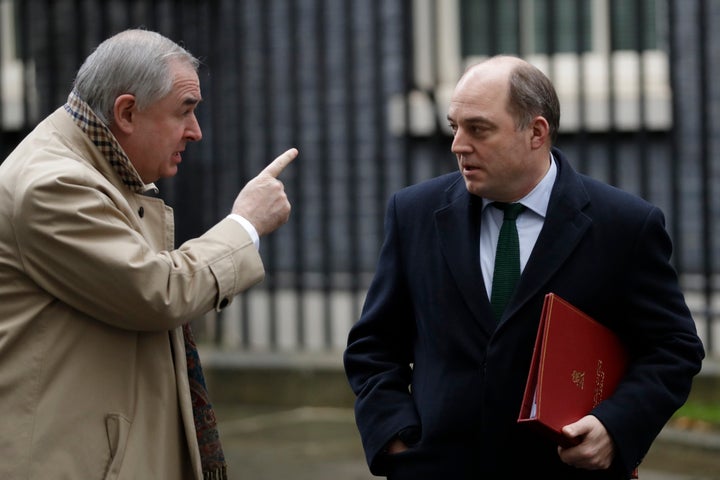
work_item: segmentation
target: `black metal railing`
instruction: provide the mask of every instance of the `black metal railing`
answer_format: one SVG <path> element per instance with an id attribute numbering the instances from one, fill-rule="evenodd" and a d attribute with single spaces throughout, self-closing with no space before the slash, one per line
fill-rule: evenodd
<path id="1" fill-rule="evenodd" d="M 0 76 L 4 79 L 0 108 L 0 159 L 42 118 L 64 102 L 78 66 L 100 41 L 123 28 L 142 27 L 157 30 L 182 44 L 203 60 L 201 78 L 204 100 L 198 112 L 205 139 L 188 148 L 178 176 L 160 183 L 162 197 L 176 210 L 177 243 L 201 234 L 228 211 L 238 190 L 276 155 L 293 145 L 299 147 L 300 157 L 282 176 L 294 209 L 289 223 L 262 241 L 261 252 L 267 267 L 267 280 L 239 298 L 223 315 L 202 320 L 199 329 L 204 340 L 239 349 L 337 350 L 343 346 L 345 333 L 357 316 L 381 245 L 385 201 L 394 189 L 456 167 L 449 150 L 450 139 L 440 124 L 429 134 L 395 131 L 388 110 L 402 104 L 404 126 L 415 120 L 409 93 L 418 90 L 414 60 L 419 53 L 413 40 L 420 26 L 414 23 L 411 0 L 194 0 L 108 0 L 100 3 L 77 0 L 4 0 L 0 15 L 0 26 L 12 25 L 9 44 L 4 32 Z M 709 351 L 715 351 L 713 327 L 719 314 L 713 304 L 717 289 L 720 197 L 715 190 L 718 184 L 720 123 L 712 106 L 720 101 L 716 55 L 720 48 L 720 38 L 710 22 L 720 14 L 718 2 L 703 0 L 659 0 L 652 5 L 662 22 L 653 25 L 669 63 L 671 124 L 663 128 L 647 128 L 648 97 L 642 87 L 633 100 L 640 119 L 632 129 L 617 123 L 622 105 L 611 87 L 606 98 L 608 125 L 599 129 L 584 121 L 597 113 L 588 103 L 589 92 L 579 87 L 576 101 L 578 121 L 562 132 L 559 143 L 577 162 L 578 169 L 651 200 L 663 208 L 676 247 L 673 258 Z M 544 16 L 541 39 L 550 71 L 558 72 L 558 53 L 585 55 L 589 43 L 582 33 L 590 7 L 580 0 L 575 11 L 575 39 L 568 53 L 555 36 L 561 29 L 552 14 Z M 649 26 L 642 15 L 650 0 L 621 1 L 635 10 L 632 34 L 620 32 L 642 59 Z M 517 16 L 513 29 L 518 38 L 509 43 L 500 42 L 501 22 L 490 18 L 485 54 L 500 53 L 504 45 L 514 45 L 525 56 L 522 24 Z M 601 84 L 615 85 L 619 74 L 612 59 L 617 31 L 610 27 L 610 49 Z M 10 98 L 10 69 L 22 64 L 21 99 Z M 484 16 L 503 15 L 499 0 L 485 0 Z M 587 85 L 587 73 L 578 61 L 572 75 L 580 86 Z M 464 2 L 435 0 L 429 8 L 462 7 Z M 434 91 L 424 91 L 440 116 L 445 117 Z M 641 60 L 638 73 L 639 86 L 652 74 Z M 615 16 L 618 0 L 607 0 L 609 19 Z M 564 5 L 560 0 L 544 0 L 549 12 Z M 10 119 L 10 105 L 21 105 L 19 117 Z M 434 24 L 427 35 L 444 35 L 441 25 Z M 456 28 L 472 28 L 465 15 Z"/>

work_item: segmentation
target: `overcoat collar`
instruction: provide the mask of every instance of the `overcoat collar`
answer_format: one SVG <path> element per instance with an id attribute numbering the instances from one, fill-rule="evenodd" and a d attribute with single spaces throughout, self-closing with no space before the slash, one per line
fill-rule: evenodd
<path id="1" fill-rule="evenodd" d="M 579 176 L 573 169 L 561 151 L 553 149 L 553 155 L 557 161 L 558 175 L 551 194 L 545 222 L 513 296 L 501 320 L 500 325 L 509 319 L 526 303 L 543 288 L 570 255 L 593 221 L 582 211 L 590 201 Z M 498 327 L 493 316 L 480 268 L 479 253 L 479 239 L 482 199 L 470 194 L 460 176 L 447 190 L 447 202 L 436 211 L 435 220 L 442 253 L 462 295 L 473 314 L 490 335 Z"/>

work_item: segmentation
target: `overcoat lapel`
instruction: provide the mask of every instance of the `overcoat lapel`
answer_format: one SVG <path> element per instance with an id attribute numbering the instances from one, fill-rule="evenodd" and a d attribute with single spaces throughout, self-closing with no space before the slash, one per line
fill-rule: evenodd
<path id="1" fill-rule="evenodd" d="M 582 211 L 590 200 L 577 174 L 559 151 L 553 149 L 553 154 L 558 161 L 558 175 L 551 196 L 544 225 L 518 284 L 517 289 L 502 317 L 500 324 L 510 317 L 543 288 L 571 254 L 593 221 Z M 492 313 L 481 271 L 479 257 L 479 239 L 482 199 L 468 193 L 463 182 L 459 180 L 448 189 L 448 204 L 435 212 L 436 226 L 442 253 L 465 301 L 475 317 L 490 335 L 497 325 Z"/>
<path id="2" fill-rule="evenodd" d="M 589 198 L 577 174 L 559 152 L 553 149 L 553 153 L 558 162 L 558 175 L 551 196 L 544 225 L 519 282 L 515 293 L 500 322 L 510 317 L 543 288 L 572 253 L 593 221 L 582 211 L 588 203 Z"/>
<path id="3" fill-rule="evenodd" d="M 459 180 L 448 189 L 448 204 L 436 211 L 435 217 L 437 233 L 439 240 L 442 254 L 462 296 L 475 318 L 479 320 L 485 330 L 490 335 L 495 328 L 495 323 L 487 296 L 479 261 L 479 242 L 480 222 L 482 203 L 481 199 L 468 193 L 463 182 Z"/>

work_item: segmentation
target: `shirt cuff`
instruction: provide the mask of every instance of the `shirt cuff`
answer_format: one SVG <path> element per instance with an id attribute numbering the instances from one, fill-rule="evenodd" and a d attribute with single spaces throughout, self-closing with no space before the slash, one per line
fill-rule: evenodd
<path id="1" fill-rule="evenodd" d="M 227 217 L 239 223 L 247 232 L 250 236 L 256 248 L 259 249 L 259 236 L 254 226 L 246 219 L 240 215 L 231 213 Z"/>

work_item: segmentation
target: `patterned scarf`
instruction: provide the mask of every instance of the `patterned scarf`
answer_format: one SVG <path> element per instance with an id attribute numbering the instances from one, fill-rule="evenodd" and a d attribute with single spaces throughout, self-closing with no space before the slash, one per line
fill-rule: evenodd
<path id="1" fill-rule="evenodd" d="M 204 480 L 227 480 L 226 464 L 219 436 L 215 415 L 209 398 L 196 345 L 189 324 L 184 324 L 183 329 L 190 389 L 194 420 L 200 454 Z M 76 123 L 98 148 L 128 188 L 139 193 L 154 189 L 154 185 L 145 185 L 136 170 L 108 127 L 99 120 L 87 103 L 82 100 L 73 89 L 64 107 Z"/>
<path id="2" fill-rule="evenodd" d="M 190 324 L 183 325 L 189 380 L 197 438 L 201 456 L 204 480 L 227 480 L 226 464 L 218 432 L 216 418 L 208 394 L 196 345 L 191 331 Z"/>

